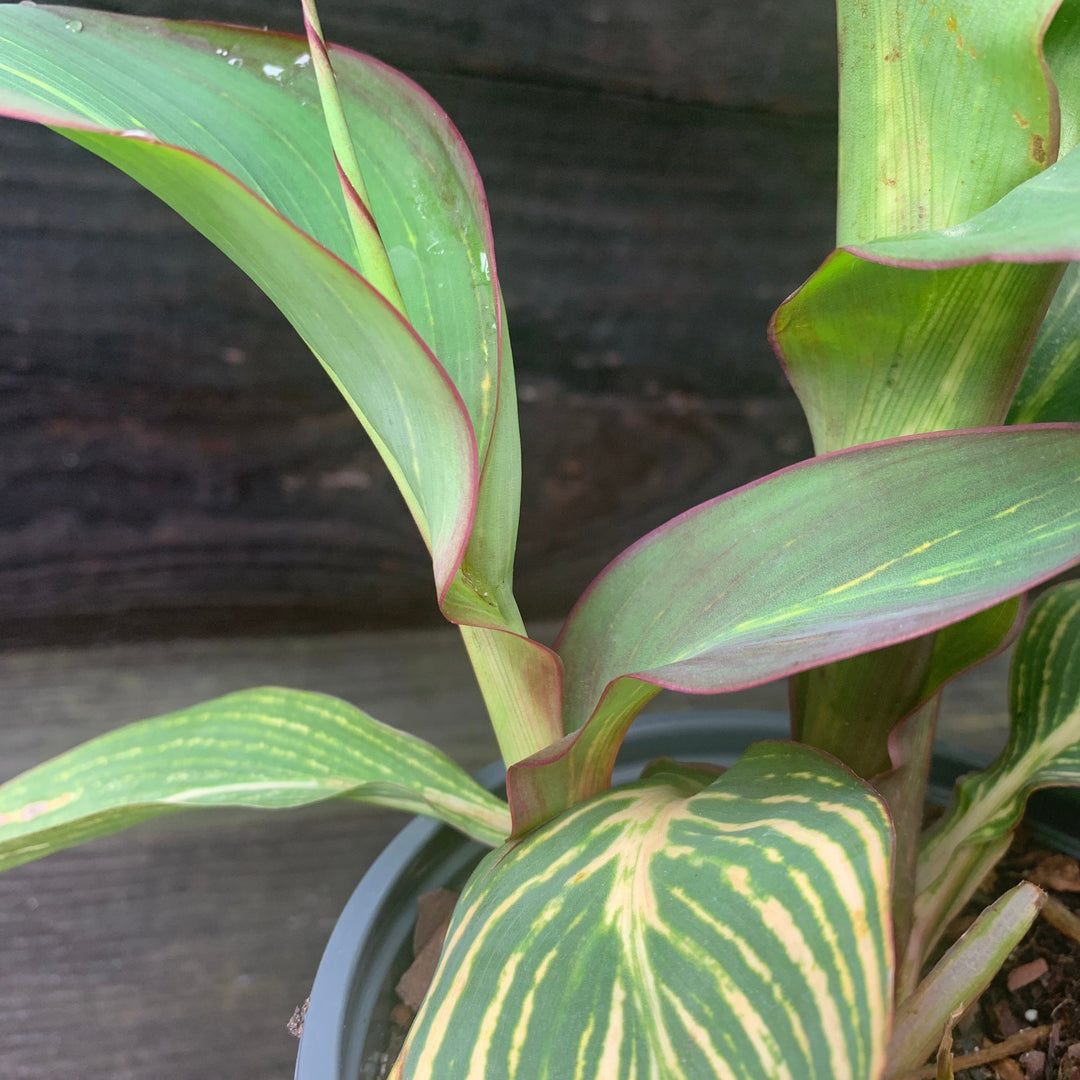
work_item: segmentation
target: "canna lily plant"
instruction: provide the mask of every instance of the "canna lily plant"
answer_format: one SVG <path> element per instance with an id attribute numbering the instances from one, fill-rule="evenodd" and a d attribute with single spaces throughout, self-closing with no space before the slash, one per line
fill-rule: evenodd
<path id="1" fill-rule="evenodd" d="M 808 416 L 817 456 L 688 510 L 618 556 L 577 602 L 552 650 L 529 637 L 511 589 L 521 469 L 511 348 L 482 186 L 459 135 L 423 90 L 377 60 L 325 42 L 313 4 L 304 0 L 305 38 L 215 24 L 161 21 L 29 4 L 0 6 L 0 113 L 47 125 L 119 167 L 162 198 L 233 259 L 273 299 L 338 386 L 385 460 L 430 551 L 438 606 L 463 635 L 507 768 L 507 801 L 491 796 L 436 749 L 334 698 L 276 688 L 253 689 L 117 730 L 0 785 L 0 867 L 10 867 L 167 812 L 206 806 L 290 807 L 336 796 L 433 815 L 492 846 L 460 897 L 437 974 L 392 1075 L 447 1080 L 512 1077 L 883 1080 L 908 1074 L 949 1041 L 951 1028 L 1037 916 L 1042 894 L 1025 883 L 995 902 L 939 960 L 942 932 L 1002 853 L 1036 787 L 1080 784 L 1080 581 L 1058 583 L 1028 607 L 1025 595 L 1080 561 L 1080 272 L 1080 44 L 1080 0 L 838 0 L 841 77 L 837 248 L 774 316 L 769 335 Z M 615 754 L 635 716 L 660 690 L 725 692 L 790 676 L 793 739 L 756 744 L 727 772 L 663 759 L 626 786 L 609 786 Z M 951 808 L 925 833 L 922 809 L 942 686 L 1016 637 L 1009 744 L 996 763 L 959 783 Z"/>

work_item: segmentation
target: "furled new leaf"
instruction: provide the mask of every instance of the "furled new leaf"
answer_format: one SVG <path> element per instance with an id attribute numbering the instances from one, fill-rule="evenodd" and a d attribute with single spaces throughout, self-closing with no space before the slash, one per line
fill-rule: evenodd
<path id="1" fill-rule="evenodd" d="M 1010 681 L 1010 739 L 999 758 L 985 769 L 959 781 L 951 809 L 926 838 L 917 864 L 915 930 L 904 967 L 912 979 L 951 915 L 963 904 L 982 878 L 970 872 L 1000 854 L 1020 820 L 1030 793 L 1044 786 L 1080 786 L 1080 580 L 1054 587 L 1035 602 L 1017 645 Z"/>
<path id="2" fill-rule="evenodd" d="M 501 843 L 509 831 L 507 806 L 475 783 L 459 766 L 426 742 L 374 720 L 355 707 L 325 695 L 270 687 L 236 693 L 161 717 L 125 726 L 76 748 L 0 785 L 0 869 L 8 868 L 157 816 L 185 808 L 236 806 L 259 808 L 295 807 L 338 796 L 436 817 L 489 844 Z"/>
<path id="3" fill-rule="evenodd" d="M 706 694 L 743 688 L 934 630 L 1003 601 L 1080 559 L 1080 427 L 1075 424 L 919 436 L 861 447 L 804 462 L 688 511 L 638 542 L 604 570 L 575 607 L 557 643 L 566 671 L 564 713 L 567 730 L 581 730 L 510 770 L 509 784 L 517 831 L 608 784 L 613 756 L 633 716 L 658 686 Z"/>
<path id="4" fill-rule="evenodd" d="M 667 1078 L 671 1080 L 877 1080 L 884 1064 L 892 969 L 888 906 L 889 824 L 881 799 L 837 763 L 805 746 L 762 742 L 707 788 L 699 774 L 668 768 L 575 808 L 525 839 L 493 852 L 474 873 L 455 912 L 435 979 L 392 1076 L 402 1080 L 490 1080 L 495 1077 Z"/>
<path id="5" fill-rule="evenodd" d="M 417 86 L 378 62 L 341 48 L 329 50 L 377 223 L 405 303 L 409 323 L 354 271 L 360 263 L 322 113 L 307 43 L 295 37 L 224 26 L 129 18 L 74 9 L 0 5 L 0 113 L 48 124 L 114 163 L 163 198 L 237 262 L 278 305 L 315 352 L 364 423 L 400 486 L 433 555 L 440 596 L 446 591 L 460 563 L 475 509 L 478 470 L 487 458 L 499 398 L 502 322 L 485 201 L 475 170 L 459 137 L 437 106 Z M 509 566 L 516 528 L 516 503 L 497 556 Z"/>

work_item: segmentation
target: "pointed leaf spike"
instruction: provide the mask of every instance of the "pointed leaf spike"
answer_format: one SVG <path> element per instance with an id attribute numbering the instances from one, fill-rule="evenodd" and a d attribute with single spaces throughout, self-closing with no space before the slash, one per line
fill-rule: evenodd
<path id="1" fill-rule="evenodd" d="M 342 191 L 355 240 L 358 269 L 400 312 L 405 313 L 404 303 L 377 225 L 372 215 L 370 202 L 355 151 L 314 0 L 301 0 L 305 26 L 326 123 L 332 146 Z"/>
<path id="2" fill-rule="evenodd" d="M 914 993 L 896 1008 L 888 1056 L 887 1080 L 903 1076 L 922 1064 L 940 1042 L 943 1028 L 957 1010 L 964 1008 L 981 995 L 1011 951 L 1023 938 L 1045 901 L 1045 893 L 1031 883 L 1023 882 L 982 912 L 974 924 L 942 958 Z"/>

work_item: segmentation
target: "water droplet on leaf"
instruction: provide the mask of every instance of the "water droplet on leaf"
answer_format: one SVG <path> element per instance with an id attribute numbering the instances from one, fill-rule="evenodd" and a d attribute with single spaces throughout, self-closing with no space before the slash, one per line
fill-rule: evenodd
<path id="1" fill-rule="evenodd" d="M 226 62 L 231 66 L 239 68 L 243 66 L 243 59 L 239 57 L 232 57 Z"/>
<path id="2" fill-rule="evenodd" d="M 265 63 L 262 67 L 263 74 L 269 78 L 279 82 L 285 69 L 281 66 Z"/>
<path id="3" fill-rule="evenodd" d="M 293 61 L 294 66 L 305 67 L 311 62 L 311 55 L 307 52 L 303 52 Z"/>
<path id="4" fill-rule="evenodd" d="M 72 19 L 65 22 L 65 28 L 69 31 L 75 33 L 81 32 L 83 28 L 83 21 L 76 19 Z"/>

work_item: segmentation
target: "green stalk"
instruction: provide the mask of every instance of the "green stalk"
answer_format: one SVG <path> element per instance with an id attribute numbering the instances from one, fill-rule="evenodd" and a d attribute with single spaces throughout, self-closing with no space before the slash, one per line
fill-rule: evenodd
<path id="1" fill-rule="evenodd" d="M 459 625 L 505 764 L 509 766 L 528 757 L 562 737 L 560 669 L 549 650 L 527 637 L 519 615 L 514 628 L 500 629 L 463 625 Z"/>
<path id="2" fill-rule="evenodd" d="M 920 693 L 926 684 L 935 638 L 931 635 L 846 659 L 796 675 L 791 682 L 792 711 L 797 739 L 835 755 L 861 777 L 869 779 L 891 770 L 889 736 L 896 726 L 918 706 Z"/>
<path id="3" fill-rule="evenodd" d="M 919 839 L 941 695 L 935 695 L 902 723 L 893 736 L 892 748 L 897 767 L 876 786 L 887 801 L 894 825 L 895 835 L 893 861 L 893 930 L 896 956 L 904 957 L 913 921 L 916 869 L 919 852 Z"/>

